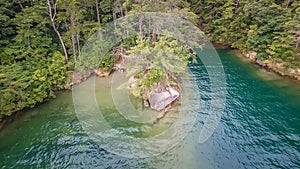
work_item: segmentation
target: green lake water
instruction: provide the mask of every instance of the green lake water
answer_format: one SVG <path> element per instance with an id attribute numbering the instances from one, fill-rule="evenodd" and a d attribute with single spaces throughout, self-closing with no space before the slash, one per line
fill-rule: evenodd
<path id="1" fill-rule="evenodd" d="M 119 156 L 107 151 L 89 137 L 83 129 L 75 113 L 71 91 L 61 92 L 56 98 L 33 109 L 28 111 L 21 117 L 6 127 L 0 134 L 0 168 L 118 168 L 125 169 L 129 168 L 190 169 L 226 168 L 230 169 L 249 168 L 300 168 L 300 83 L 280 77 L 257 67 L 244 59 L 235 56 L 226 49 L 218 50 L 225 71 L 227 83 L 227 95 L 225 109 L 219 124 L 214 133 L 206 142 L 199 144 L 198 137 L 209 111 L 209 101 L 213 95 L 210 91 L 210 85 L 209 78 L 204 65 L 199 64 L 190 67 L 198 87 L 201 96 L 199 100 L 201 104 L 195 124 L 185 138 L 177 145 L 165 153 L 151 158 L 133 159 Z M 101 107 L 104 117 L 110 125 L 121 132 L 138 137 L 148 137 L 162 132 L 172 125 L 178 118 L 176 112 L 167 114 L 167 116 L 155 126 L 149 125 L 142 126 L 133 122 L 128 121 L 109 107 L 109 98 L 104 96 L 110 91 L 108 82 L 100 78 L 96 78 L 96 94 L 97 100 L 102 100 L 108 107 Z M 133 99 L 133 103 L 137 107 L 141 106 L 139 102 Z"/>

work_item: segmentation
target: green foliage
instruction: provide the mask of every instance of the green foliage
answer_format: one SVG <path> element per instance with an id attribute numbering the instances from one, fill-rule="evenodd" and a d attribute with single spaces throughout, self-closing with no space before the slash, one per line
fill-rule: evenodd
<path id="1" fill-rule="evenodd" d="M 168 37 L 164 36 L 159 36 L 159 37 L 153 46 L 151 41 L 145 41 L 141 42 L 138 37 L 136 43 L 138 45 L 131 47 L 128 51 L 129 54 L 140 58 L 144 59 L 145 61 L 139 65 L 141 70 L 146 67 L 146 69 L 154 69 L 158 68 L 170 73 L 174 76 L 178 76 L 186 73 L 186 67 L 190 60 L 195 61 L 196 56 L 188 46 L 184 44 L 173 38 Z"/>
<path id="2" fill-rule="evenodd" d="M 147 73 L 145 78 L 143 78 L 142 83 L 142 85 L 148 88 L 150 88 L 155 84 L 161 82 L 162 80 L 167 78 L 167 73 L 159 69 L 150 69 Z"/>
<path id="3" fill-rule="evenodd" d="M 149 40 L 143 41 L 141 42 L 137 37 L 136 46 L 132 46 L 128 52 L 132 57 L 136 57 L 144 61 L 138 63 L 138 65 L 128 66 L 127 73 L 129 76 L 133 76 L 138 79 L 139 79 L 136 83 L 131 92 L 134 96 L 142 98 L 147 100 L 149 92 L 159 83 L 163 81 L 166 85 L 176 85 L 173 80 L 179 80 L 179 77 L 187 72 L 187 66 L 191 60 L 195 59 L 195 55 L 190 48 L 177 40 L 176 39 L 164 36 L 160 36 L 154 44 Z M 137 74 L 132 74 L 137 72 Z"/>
<path id="4" fill-rule="evenodd" d="M 261 59 L 265 59 L 270 57 L 277 58 L 288 61 L 296 57 L 296 53 L 299 52 L 299 45 L 300 41 L 299 36 L 300 24 L 300 1 L 295 1 L 281 0 L 283 1 L 265 0 L 258 1 L 252 0 L 241 1 L 231 0 L 209 0 L 205 1 L 195 0 L 191 0 L 192 8 L 201 18 L 200 23 L 203 30 L 210 34 L 212 40 L 226 44 L 234 48 L 240 49 L 244 51 L 249 50 L 254 50 L 258 53 L 257 58 Z"/>
<path id="5" fill-rule="evenodd" d="M 71 59 L 66 63 L 66 57 L 61 54 L 63 48 L 56 31 L 52 27 L 52 23 L 50 19 L 47 1 L 41 0 L 26 0 L 14 1 L 4 0 L 0 2 L 0 69 L 0 107 L 1 105 L 0 115 L 9 115 L 26 107 L 32 107 L 46 98 L 53 96 L 53 91 L 63 89 L 69 80 L 67 73 L 67 68 L 72 69 L 78 56 L 80 55 L 81 47 L 87 39 L 99 29 L 96 15 L 95 1 L 83 0 L 50 1 L 51 5 L 51 11 L 54 16 L 54 24 L 60 34 L 69 54 L 73 55 L 75 59 Z M 112 20 L 112 12 L 113 8 L 112 1 L 100 0 L 100 13 L 102 20 L 103 25 Z M 105 61 L 104 67 L 111 67 L 112 57 L 107 57 Z"/>
<path id="6" fill-rule="evenodd" d="M 66 88 L 65 84 L 69 79 L 63 60 L 64 56 L 59 53 L 60 52 L 55 52 L 52 58 L 44 58 L 42 59 L 30 58 L 25 61 L 20 62 L 13 64 L 4 66 L 0 66 L 0 107 L 0 117 L 4 115 L 10 115 L 14 112 L 19 111 L 26 107 L 32 107 L 41 102 L 47 98 L 53 96 L 53 91 Z"/>
<path id="7" fill-rule="evenodd" d="M 100 2 L 100 7 L 102 15 L 103 13 L 102 18 L 102 22 L 105 23 L 110 23 L 108 22 L 112 21 L 113 17 L 112 13 L 113 11 L 113 1 L 111 0 L 104 0 Z"/>
<path id="8" fill-rule="evenodd" d="M 102 57 L 101 58 L 100 64 L 99 67 L 105 71 L 107 71 L 113 67 L 116 61 L 117 58 L 118 57 L 112 54 L 109 53 L 107 54 Z"/>
<path id="9" fill-rule="evenodd" d="M 67 73 L 67 65 L 64 64 L 64 57 L 61 53 L 56 51 L 55 53 L 54 51 L 53 57 L 49 58 L 48 61 L 48 70 L 47 79 L 51 84 L 52 89 L 58 90 L 62 89 L 66 89 L 65 83 L 70 81 L 70 78 Z"/>
<path id="10" fill-rule="evenodd" d="M 287 0 L 204 0 L 118 0 L 98 0 L 98 4 L 90 0 L 50 0 L 53 6 L 51 12 L 56 12 L 54 20 L 54 30 L 48 11 L 47 0 L 21 0 L 17 1 L 1 0 L 0 5 L 0 103 L 1 108 L 0 115 L 9 115 L 26 107 L 32 107 L 46 98 L 53 96 L 53 91 L 66 88 L 64 84 L 68 81 L 67 68 L 72 69 L 74 65 L 81 69 L 99 68 L 109 70 L 116 61 L 116 56 L 109 54 L 108 47 L 114 47 L 114 43 L 110 41 L 100 42 L 95 39 L 92 46 L 81 49 L 84 44 L 101 26 L 118 18 L 127 14 L 132 14 L 140 12 L 172 12 L 194 23 L 198 23 L 200 17 L 199 27 L 208 33 L 213 41 L 221 42 L 244 51 L 253 50 L 258 52 L 257 58 L 264 60 L 271 57 L 276 60 L 283 60 L 294 66 L 299 65 L 300 27 L 300 2 Z M 146 61 L 140 65 L 142 70 L 148 73 L 139 75 L 141 79 L 135 92 L 139 95 L 149 89 L 154 84 L 165 79 L 167 83 L 171 83 L 167 76 L 175 77 L 186 72 L 186 66 L 191 59 L 195 59 L 195 55 L 189 47 L 174 39 L 159 35 L 160 30 L 150 30 L 146 33 L 140 33 L 140 37 L 134 35 L 123 40 L 120 45 L 129 50 L 129 54 L 142 58 Z M 73 55 L 73 59 L 62 55 L 62 44 L 56 31 L 60 34 L 67 50 L 66 55 Z M 101 24 L 97 23 L 96 7 L 99 7 Z M 98 57 L 99 45 L 103 53 L 108 53 L 101 58 Z M 104 33 L 114 35 L 113 28 Z M 155 35 L 158 34 L 156 38 L 150 39 Z"/>
<path id="11" fill-rule="evenodd" d="M 131 90 L 131 92 L 134 96 L 139 98 L 146 99 L 148 98 L 149 91 L 150 91 L 159 83 L 163 81 L 167 83 L 168 83 L 168 74 L 164 71 L 160 69 L 150 69 L 145 72 L 140 72 L 134 77 L 140 79 L 136 82 L 135 83 L 135 88 L 134 86 Z"/>
<path id="12" fill-rule="evenodd" d="M 37 4 L 32 7 L 28 7 L 24 9 L 16 15 L 15 21 L 17 26 L 17 34 L 14 39 L 15 42 L 12 47 L 15 51 L 14 55 L 16 59 L 22 59 L 28 57 L 45 57 L 53 51 L 53 47 L 56 48 L 52 44 L 52 38 L 47 35 L 50 33 L 49 24 L 48 26 L 49 21 L 45 9 L 42 5 Z"/>
<path id="13" fill-rule="evenodd" d="M 137 36 L 133 35 L 133 36 L 128 37 L 124 39 L 122 43 L 120 45 L 125 48 L 127 49 L 131 49 L 129 48 L 136 46 L 138 41 Z"/>
<path id="14" fill-rule="evenodd" d="M 15 13 L 13 6 L 13 3 L 12 3 L 8 1 L 0 1 L 0 31 L 1 29 L 0 38 L 0 46 L 1 48 L 9 44 L 10 42 L 10 37 L 15 33 L 14 24 L 13 20 L 12 19 Z"/>
<path id="15" fill-rule="evenodd" d="M 196 24 L 198 20 L 198 17 L 195 13 L 191 12 L 190 5 L 186 0 L 143 0 L 139 1 L 127 0 L 122 5 L 125 11 L 130 11 L 127 13 L 131 14 L 145 12 L 156 12 L 175 13 L 177 14 L 181 17 L 187 19 L 193 23 Z"/>

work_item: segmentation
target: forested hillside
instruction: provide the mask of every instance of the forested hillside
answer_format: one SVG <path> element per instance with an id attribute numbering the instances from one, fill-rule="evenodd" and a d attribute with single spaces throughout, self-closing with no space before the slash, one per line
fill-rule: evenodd
<path id="1" fill-rule="evenodd" d="M 109 0 L 98 1 L 78 0 L 66 0 L 62 1 L 52 0 L 18 0 L 16 1 L 4 0 L 0 2 L 0 20 L 1 24 L 0 43 L 0 115 L 9 115 L 26 107 L 32 107 L 47 98 L 54 96 L 54 90 L 66 89 L 66 84 L 69 80 L 69 76 L 67 71 L 72 69 L 74 62 L 80 54 L 80 49 L 83 45 L 85 40 L 99 28 L 101 24 L 105 24 L 113 19 L 113 2 Z"/>
<path id="2" fill-rule="evenodd" d="M 289 62 L 290 66 L 295 66 L 299 67 L 300 55 L 297 56 L 297 51 L 299 54 L 300 36 L 300 1 L 294 0 L 242 0 L 191 0 L 193 11 L 200 16 L 200 27 L 209 35 L 213 41 L 228 45 L 233 48 L 239 49 L 245 52 L 250 50 L 257 51 L 257 58 L 262 60 L 271 58 L 276 60 Z"/>
<path id="3" fill-rule="evenodd" d="M 192 19 L 214 41 L 247 52 L 252 50 L 257 52 L 257 59 L 285 62 L 286 66 L 299 67 L 300 58 L 298 54 L 300 44 L 300 2 L 295 0 L 248 0 L 242 1 L 236 0 L 112 0 L 3 0 L 0 3 L 0 80 L 0 116 L 9 115 L 26 107 L 32 107 L 50 97 L 54 95 L 54 91 L 67 88 L 66 83 L 70 80 L 68 71 L 72 71 L 73 65 L 80 56 L 82 47 L 87 39 L 105 24 L 128 14 L 142 12 L 171 12 L 184 13 L 190 15 Z"/>
<path id="4" fill-rule="evenodd" d="M 62 1 L 56 0 L 19 0 L 13 1 L 5 0 L 0 2 L 0 15 L 1 25 L 0 44 L 0 103 L 0 118 L 4 115 L 9 115 L 22 109 L 28 107 L 32 107 L 50 97 L 54 97 L 54 91 L 67 88 L 66 83 L 70 80 L 68 71 L 72 71 L 75 62 L 81 54 L 81 50 L 86 40 L 105 24 L 130 13 L 135 13 L 148 11 L 155 12 L 189 12 L 189 3 L 183 0 L 169 1 L 159 1 L 107 0 L 66 0 Z"/>

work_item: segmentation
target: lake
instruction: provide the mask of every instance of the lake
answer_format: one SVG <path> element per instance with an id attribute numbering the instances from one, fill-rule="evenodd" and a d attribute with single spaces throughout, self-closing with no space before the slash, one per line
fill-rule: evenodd
<path id="1" fill-rule="evenodd" d="M 204 143 L 198 143 L 199 135 L 210 109 L 209 101 L 212 96 L 208 74 L 203 64 L 192 65 L 190 68 L 197 87 L 193 89 L 200 92 L 199 101 L 200 105 L 195 123 L 186 135 L 184 139 L 164 153 L 153 157 L 145 158 L 128 158 L 111 153 L 100 144 L 91 139 L 84 130 L 75 112 L 72 95 L 72 91 L 66 91 L 58 94 L 56 98 L 27 111 L 24 115 L 6 127 L 0 134 L 0 168 L 135 168 L 184 169 L 231 168 L 300 168 L 300 84 L 292 80 L 286 79 L 253 65 L 243 58 L 234 56 L 229 49 L 217 49 L 225 71 L 227 87 L 227 94 L 225 108 L 220 121 L 212 136 Z M 126 120 L 118 111 L 114 111 L 109 107 L 101 107 L 104 117 L 113 128 L 123 133 L 137 138 L 150 137 L 166 130 L 180 118 L 177 114 L 171 112 L 157 125 L 142 125 Z M 104 105 L 109 105 L 109 101 L 105 96 L 110 90 L 108 86 L 109 82 L 100 78 L 96 78 L 96 97 Z M 140 107 L 139 102 L 131 98 L 135 106 Z M 84 86 L 86 82 L 78 86 Z"/>

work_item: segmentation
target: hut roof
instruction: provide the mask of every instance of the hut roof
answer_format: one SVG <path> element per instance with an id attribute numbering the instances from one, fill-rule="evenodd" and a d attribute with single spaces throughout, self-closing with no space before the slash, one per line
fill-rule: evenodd
<path id="1" fill-rule="evenodd" d="M 172 87 L 168 87 L 167 86 L 166 91 L 160 92 L 151 92 L 150 96 L 149 101 L 151 108 L 155 110 L 160 111 L 179 97 L 179 93 L 173 88 Z"/>

